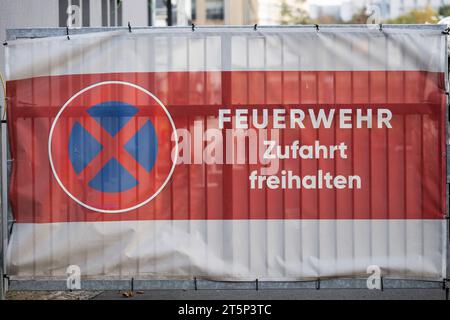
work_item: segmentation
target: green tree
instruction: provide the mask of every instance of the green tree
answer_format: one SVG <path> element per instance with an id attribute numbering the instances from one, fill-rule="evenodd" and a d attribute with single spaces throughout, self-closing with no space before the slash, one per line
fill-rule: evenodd
<path id="1" fill-rule="evenodd" d="M 399 16 L 396 18 L 387 20 L 386 23 L 393 24 L 412 24 L 433 23 L 437 23 L 439 19 L 438 18 L 438 14 L 432 7 L 428 6 L 422 9 L 414 9 L 407 13 Z"/>
<path id="2" fill-rule="evenodd" d="M 281 2 L 280 11 L 281 21 L 279 22 L 283 25 L 296 24 L 311 24 L 312 22 L 307 12 L 304 10 L 302 6 L 306 0 L 302 0 L 288 1 L 284 0 Z"/>
<path id="3" fill-rule="evenodd" d="M 446 17 L 450 16 L 450 5 L 446 5 L 441 7 L 440 7 L 438 12 L 440 16 Z"/>

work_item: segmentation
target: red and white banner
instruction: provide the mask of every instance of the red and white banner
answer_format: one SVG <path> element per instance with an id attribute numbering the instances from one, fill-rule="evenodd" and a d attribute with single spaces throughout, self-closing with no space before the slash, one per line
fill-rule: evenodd
<path id="1" fill-rule="evenodd" d="M 439 25 L 407 28 L 385 26 L 383 30 L 353 27 L 293 28 L 215 28 L 118 31 L 92 34 L 9 41 L 6 47 L 9 109 L 8 117 L 12 165 L 10 196 L 15 222 L 8 251 L 8 274 L 17 278 L 65 277 L 68 265 L 79 265 L 83 277 L 102 278 L 188 279 L 194 277 L 222 280 L 298 280 L 325 277 L 365 277 L 368 266 L 378 265 L 387 278 L 441 279 L 445 277 L 446 257 L 446 39 Z"/>

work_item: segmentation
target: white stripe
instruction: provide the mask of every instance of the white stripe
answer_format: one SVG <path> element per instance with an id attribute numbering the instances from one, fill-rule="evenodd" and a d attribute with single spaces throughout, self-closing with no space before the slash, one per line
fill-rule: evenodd
<path id="1" fill-rule="evenodd" d="M 320 277 L 367 277 L 366 272 L 367 267 L 374 264 L 380 266 L 385 277 L 439 280 L 445 277 L 445 220 L 194 220 L 188 221 L 182 220 L 164 221 L 89 222 L 36 224 L 22 223 L 15 224 L 8 250 L 8 274 L 16 278 L 42 278 L 49 277 L 64 278 L 69 264 L 79 265 L 83 276 L 95 278 L 127 278 L 131 276 L 147 279 L 190 279 L 194 276 L 220 280 L 296 280 Z"/>
<path id="2" fill-rule="evenodd" d="M 122 31 L 73 36 L 68 40 L 64 37 L 52 37 L 40 39 L 9 41 L 7 48 L 7 79 L 12 80 L 49 75 L 48 66 L 51 65 L 51 75 L 88 74 L 99 73 L 201 71 L 247 71 L 254 70 L 309 71 L 406 70 L 415 70 L 445 72 L 445 38 L 439 30 L 386 28 L 383 32 L 371 29 L 328 29 L 318 32 L 310 28 L 263 29 L 257 32 L 236 28 L 227 29 L 200 29 L 196 32 L 151 30 L 134 32 Z M 28 59 L 31 51 L 35 59 Z"/>

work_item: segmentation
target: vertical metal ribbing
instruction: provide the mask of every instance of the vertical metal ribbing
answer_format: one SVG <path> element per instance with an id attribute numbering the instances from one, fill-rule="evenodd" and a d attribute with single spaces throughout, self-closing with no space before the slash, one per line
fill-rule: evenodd
<path id="1" fill-rule="evenodd" d="M 119 217 L 119 241 L 120 245 L 119 260 L 119 279 L 124 280 L 127 278 L 124 275 L 124 268 L 126 273 L 127 272 L 124 266 L 128 262 L 123 251 L 124 245 L 124 241 L 126 244 L 126 237 L 122 236 L 124 235 L 123 228 L 126 223 L 126 221 L 124 225 L 124 220 L 120 214 Z M 124 47 L 128 45 L 125 38 L 121 37 L 112 41 L 114 45 L 114 49 L 109 52 L 115 55 L 117 52 L 119 56 L 124 56 L 126 50 Z M 114 101 L 118 101 L 120 93 L 120 89 L 114 90 L 108 98 Z M 118 71 L 121 66 L 122 66 L 121 61 L 117 61 L 114 72 L 118 78 L 122 76 Z M 113 14 L 114 22 L 115 24 L 116 20 L 116 9 L 115 7 L 116 3 L 111 1 L 112 6 L 115 8 L 111 10 L 111 14 Z M 116 195 L 115 200 L 121 209 L 122 199 L 121 195 Z M 121 170 L 118 173 L 118 182 L 120 187 L 123 180 Z M 119 152 L 117 155 L 117 161 L 121 162 L 121 156 Z M 112 147 L 120 147 L 116 145 Z M 113 57 L 110 58 L 114 59 Z M 129 226 L 125 227 L 128 228 Z M 116 144 L 116 142 L 113 143 Z"/>
<path id="2" fill-rule="evenodd" d="M 391 250 L 390 245 L 390 233 L 391 231 L 389 227 L 390 215 L 391 214 L 390 201 L 389 185 L 390 185 L 389 161 L 390 157 L 389 138 L 389 128 L 384 128 L 386 136 L 385 146 L 386 150 L 386 209 L 387 213 L 385 225 L 386 227 L 386 236 L 387 234 L 386 248 L 387 264 L 389 269 L 391 269 L 391 263 L 390 254 Z M 388 69 L 387 58 L 388 60 L 387 45 L 387 39 L 385 34 L 383 34 L 383 47 L 384 57 L 383 55 L 384 63 L 384 92 L 384 103 L 388 103 Z"/>
<path id="3" fill-rule="evenodd" d="M 445 201 L 444 208 L 447 221 L 445 224 L 444 229 L 445 230 L 443 238 L 443 251 L 447 253 L 443 258 L 444 277 L 447 279 L 449 278 L 449 271 L 448 266 L 450 255 L 448 250 L 448 246 L 450 238 L 449 226 L 449 186 L 447 182 L 445 185 L 445 195 L 444 193 Z M 449 97 L 447 94 L 445 97 L 445 102 L 446 106 L 445 111 L 445 122 L 444 126 L 445 130 L 445 136 L 444 134 L 445 141 L 440 145 L 445 144 L 445 151 L 444 166 L 445 170 L 444 173 L 446 177 L 449 168 L 447 167 L 448 161 L 447 145 L 449 136 L 448 135 L 449 124 L 448 120 L 449 118 Z M 445 69 L 444 76 L 444 86 L 445 92 L 449 92 L 449 70 L 448 57 L 445 57 L 444 60 Z M 448 37 L 446 36 L 443 41 L 444 48 L 448 48 Z M 449 290 L 448 285 L 448 280 L 443 280 L 447 286 L 446 291 L 446 298 L 448 299 Z"/>
<path id="4" fill-rule="evenodd" d="M 421 188 L 420 189 L 421 205 L 420 210 L 421 232 L 421 250 L 420 254 L 421 260 L 421 269 L 420 273 L 423 277 L 424 271 L 424 256 L 425 250 L 424 251 L 425 244 L 425 240 L 424 235 L 425 235 L 423 215 L 424 217 L 424 173 L 425 175 L 424 161 L 424 115 L 420 113 L 420 135 L 421 139 L 420 148 L 420 160 L 421 158 L 420 164 L 421 168 L 420 169 L 421 172 L 420 177 Z"/>
<path id="5" fill-rule="evenodd" d="M 165 73 L 165 77 L 167 82 L 167 90 L 164 95 L 168 107 L 176 105 L 179 101 L 176 97 L 172 97 L 167 93 L 175 92 L 176 85 L 174 83 L 176 78 L 174 73 L 179 65 L 173 65 L 181 62 L 175 56 L 175 47 L 179 46 L 178 49 L 183 52 L 184 56 L 180 59 L 184 59 L 184 63 L 181 68 L 183 70 L 189 70 L 189 39 L 185 37 L 176 38 L 171 34 L 164 37 L 167 48 L 166 55 L 167 53 L 166 62 L 168 72 Z M 188 205 L 189 219 L 185 225 L 187 233 L 192 234 L 193 226 L 191 215 L 191 205 L 192 201 L 191 196 L 191 187 L 192 189 L 190 169 L 188 165 L 188 172 L 187 176 L 188 184 Z M 189 259 L 179 258 L 178 257 L 177 253 L 173 252 L 170 256 L 170 268 L 174 270 L 178 262 L 180 262 L 182 266 L 186 262 L 186 267 L 191 275 L 193 269 Z M 175 233 L 177 229 L 178 221 L 171 219 L 168 223 L 170 226 L 170 234 L 174 242 L 178 245 Z M 172 219 L 173 216 L 172 196 L 173 194 L 173 181 L 170 181 L 167 186 L 169 192 L 170 210 L 169 214 Z M 188 88 L 189 84 L 185 77 L 183 81 L 184 90 L 187 94 L 183 98 L 183 102 L 187 104 L 189 103 L 189 93 Z M 188 128 L 190 125 L 190 120 L 188 117 L 187 122 Z M 159 202 L 155 202 L 156 210 L 158 208 L 157 203 Z M 157 117 L 155 114 L 155 123 L 157 123 Z M 195 117 L 193 121 L 193 127 L 195 124 Z M 166 201 L 163 197 L 161 201 Z M 190 129 L 191 132 L 196 129 Z M 181 46 L 183 42 L 185 46 Z M 164 202 L 160 204 L 163 206 Z"/>
<path id="6" fill-rule="evenodd" d="M 88 249 L 85 247 L 83 250 L 82 257 L 80 260 L 84 264 L 79 266 L 80 268 L 81 275 L 83 275 L 83 273 L 88 273 Z M 80 84 L 79 88 L 84 88 L 88 79 L 90 80 L 90 76 L 89 74 L 81 73 L 80 76 Z M 85 46 L 82 46 L 80 56 L 81 61 L 81 65 L 83 66 L 87 63 L 85 55 Z M 80 117 L 78 121 L 81 122 L 82 127 L 86 129 L 86 118 L 84 117 Z M 83 105 L 87 104 L 86 103 L 86 97 L 82 97 Z M 83 170 L 83 178 L 85 181 L 86 177 L 86 172 L 87 171 Z M 86 221 L 87 215 L 88 214 L 84 213 L 83 216 L 84 221 Z M 77 91 L 79 90 L 78 88 Z"/>
<path id="7" fill-rule="evenodd" d="M 119 271 L 119 275 L 120 279 L 128 280 L 127 273 L 129 272 L 126 266 L 129 262 L 128 263 L 129 258 L 121 251 L 119 258 L 120 264 Z M 127 237 L 124 237 L 124 233 L 123 231 L 124 225 L 126 229 L 131 228 L 131 224 L 128 224 L 128 221 L 120 216 L 120 247 L 122 251 L 126 247 L 127 243 Z M 120 56 L 126 56 L 126 50 L 129 46 L 128 40 L 124 37 L 114 41 L 116 47 L 118 46 L 121 48 L 116 50 L 118 50 Z M 113 92 L 113 98 L 117 102 L 121 93 L 119 89 L 118 90 Z M 117 25 L 117 9 L 116 7 L 117 3 L 115 0 L 113 14 L 114 12 L 115 25 Z M 122 176 L 122 172 L 119 171 L 118 177 L 119 185 L 120 186 L 123 180 Z M 122 196 L 118 194 L 117 199 L 120 208 L 122 205 Z M 118 78 L 123 76 L 119 71 L 119 69 L 116 69 L 117 75 Z M 121 157 L 119 152 L 117 161 L 118 160 L 120 163 Z M 122 66 L 121 61 L 119 66 L 116 65 L 116 68 Z M 119 147 L 117 144 L 115 147 Z"/>
<path id="8" fill-rule="evenodd" d="M 252 229 L 249 221 L 251 221 L 251 206 L 250 189 L 250 185 L 247 180 L 246 188 L 247 214 L 247 227 L 248 241 L 247 239 L 248 247 L 248 253 L 249 251 L 248 260 L 248 271 L 252 270 L 251 248 L 252 244 L 251 239 L 252 241 Z M 244 158 L 246 162 L 245 166 L 246 166 L 245 170 L 247 178 L 249 176 L 250 166 L 250 138 L 248 134 L 248 129 L 247 132 L 247 137 L 249 138 L 244 138 L 245 149 L 245 153 Z M 247 82 L 247 103 L 250 104 L 250 95 L 249 82 Z M 248 37 L 247 40 L 247 66 L 249 66 L 249 55 L 250 57 L 248 42 Z"/>
<path id="9" fill-rule="evenodd" d="M 48 174 L 49 188 L 48 187 L 49 192 L 50 210 L 51 210 L 50 215 L 50 224 L 49 228 L 50 236 L 49 235 L 50 241 L 50 249 L 49 247 L 50 255 L 50 260 L 51 268 L 50 275 L 53 275 L 55 255 L 54 254 L 54 234 L 53 211 L 53 182 L 54 182 L 53 178 L 53 174 L 50 167 Z M 52 98 L 52 79 L 53 78 L 49 77 L 48 102 L 48 104 L 51 109 L 53 109 Z M 48 46 L 48 57 L 49 75 L 51 75 L 53 66 L 52 65 L 52 61 L 50 52 L 51 52 L 52 45 L 50 43 Z M 53 122 L 54 117 L 50 114 L 48 118 L 48 124 L 50 129 Z"/>
<path id="10" fill-rule="evenodd" d="M 173 182 L 171 178 L 167 186 L 170 193 L 169 197 L 170 201 L 170 213 L 169 211 L 170 219 L 170 229 L 171 237 L 175 239 L 176 226 L 177 222 L 173 218 L 173 186 Z M 167 52 L 168 58 L 168 62 L 169 66 L 168 70 L 172 71 L 176 71 L 172 63 L 174 61 L 174 57 L 172 56 L 174 53 L 173 43 L 174 39 L 173 35 L 168 35 L 166 39 L 169 48 Z M 189 70 L 189 39 L 183 38 L 180 38 L 180 44 L 182 39 L 186 39 L 186 46 L 184 51 L 186 64 L 186 70 Z M 175 270 L 176 268 L 177 255 L 172 252 L 170 262 L 171 268 Z M 188 87 L 189 83 L 183 83 L 186 94 L 184 102 L 189 105 L 189 94 Z M 173 88 L 171 88 L 171 73 L 167 73 L 168 81 L 168 92 L 172 92 Z M 176 99 L 170 98 L 168 94 L 166 102 L 167 106 L 175 105 L 174 100 Z M 192 222 L 189 218 L 188 225 L 189 233 L 193 229 L 191 228 Z M 190 183 L 190 175 L 189 172 L 187 177 L 189 184 L 188 191 L 191 188 Z M 192 266 L 190 265 L 186 268 L 190 268 L 190 273 L 191 275 Z M 190 204 L 190 194 L 188 200 Z M 189 213 L 190 211 L 190 207 L 188 207 Z M 189 126 L 189 119 L 187 122 Z M 191 146 L 192 149 L 192 143 Z"/>
<path id="11" fill-rule="evenodd" d="M 187 195 L 188 201 L 187 205 L 188 211 L 188 219 L 187 228 L 188 228 L 187 232 L 191 233 L 192 215 L 192 208 L 191 210 L 192 202 L 192 190 L 191 171 L 191 167 L 189 164 L 187 167 L 187 183 L 188 197 Z M 191 117 L 189 113 L 188 114 L 186 118 L 186 125 L 190 133 L 194 131 L 195 123 L 195 117 Z M 189 272 L 190 274 L 192 269 L 190 265 L 186 268 L 189 268 Z M 192 142 L 191 145 L 191 151 L 192 153 L 194 147 Z M 168 62 L 171 66 L 172 60 L 172 59 L 171 58 Z M 169 96 L 168 96 L 166 101 L 170 101 Z M 191 161 L 193 160 L 193 156 L 191 153 Z M 173 51 L 169 48 L 168 52 L 172 52 Z M 168 93 L 170 93 L 171 92 L 170 87 L 169 88 Z M 171 74 L 167 74 L 168 78 Z M 191 119 L 192 121 L 192 127 L 191 124 Z M 170 80 L 169 82 L 169 86 L 170 86 Z"/>
<path id="12" fill-rule="evenodd" d="M 106 251 L 105 246 L 106 242 L 104 236 L 101 236 L 101 241 L 100 239 L 101 245 L 101 273 L 104 274 L 106 273 Z M 100 223 L 101 221 L 101 235 L 105 234 L 105 215 L 103 214 L 102 213 Z M 107 47 L 108 43 L 103 43 L 100 45 L 100 49 L 102 56 L 105 56 L 105 52 L 108 48 Z M 101 198 L 101 204 L 103 208 L 104 206 L 104 196 L 102 193 Z M 100 87 L 100 93 L 103 96 L 105 88 Z M 100 155 L 102 162 L 103 164 L 104 162 L 104 153 L 101 153 Z M 103 186 L 103 175 L 101 175 L 102 183 Z M 104 1 L 106 4 L 106 0 L 101 0 Z M 104 141 L 98 141 L 101 143 Z M 103 2 L 102 4 L 102 9 L 103 7 Z"/>
<path id="13" fill-rule="evenodd" d="M 142 243 L 141 234 L 139 231 L 140 226 L 138 222 L 139 218 L 139 209 L 137 209 L 136 212 L 134 224 L 136 229 L 135 230 L 136 234 L 138 234 L 136 241 L 137 245 L 136 246 L 136 252 L 137 252 L 135 264 L 135 268 L 134 275 L 140 275 L 139 269 L 140 265 L 141 247 L 141 241 Z M 133 35 L 132 40 L 135 53 L 139 52 L 138 37 Z M 135 84 L 142 85 L 139 80 L 138 74 L 135 70 L 133 73 L 133 80 Z M 134 101 L 137 107 L 140 108 L 142 107 L 139 104 L 139 97 L 137 92 L 135 92 L 135 96 Z M 134 128 L 137 129 L 138 127 L 138 120 L 135 116 L 134 121 Z M 138 166 L 136 165 L 135 173 L 136 177 L 139 177 L 138 172 Z M 136 199 L 138 199 L 138 188 L 136 188 Z M 137 67 L 138 63 L 137 58 L 135 58 L 135 63 Z M 138 159 L 139 157 L 139 149 L 138 151 Z M 148 87 L 145 89 L 150 90 Z"/>
<path id="14" fill-rule="evenodd" d="M 50 274 L 57 273 L 57 265 L 58 259 L 55 253 L 55 249 L 57 242 L 54 237 L 57 233 L 58 226 L 55 226 L 54 220 L 55 218 L 55 201 L 59 201 L 54 195 L 54 190 L 60 187 L 54 177 L 50 167 L 48 174 L 48 178 L 50 184 L 49 188 L 50 198 L 50 207 L 51 209 L 50 216 L 49 237 L 51 238 L 50 245 L 50 256 L 51 262 L 50 266 L 51 270 Z M 56 59 L 51 59 L 49 54 L 49 93 L 48 91 L 49 99 L 49 105 L 53 111 L 54 108 L 56 111 L 49 114 L 49 127 L 50 129 L 56 117 L 59 95 L 60 97 L 59 82 L 52 76 L 56 73 L 55 70 L 59 64 L 59 62 L 62 58 L 60 53 Z M 60 52 L 60 43 L 51 43 L 49 45 L 48 52 Z M 54 93 L 55 90 L 57 94 Z"/>
<path id="15" fill-rule="evenodd" d="M 208 222 L 210 217 L 216 213 L 210 211 L 210 207 L 208 204 L 208 189 L 209 185 L 208 176 L 211 169 L 208 171 L 208 166 L 203 158 L 204 172 L 205 203 L 205 212 L 204 231 L 204 235 L 206 244 L 205 251 L 205 255 L 207 270 L 211 270 L 209 269 L 211 259 L 210 255 L 212 246 L 211 242 L 215 243 L 210 236 L 211 232 L 214 230 Z M 202 60 L 203 69 L 202 76 L 203 88 L 202 100 L 205 105 L 209 105 L 208 96 L 209 87 L 208 84 L 208 77 L 209 73 L 207 60 L 208 54 L 208 43 L 206 35 L 201 38 L 202 40 L 203 62 Z M 209 123 L 213 118 L 209 115 L 205 115 L 204 120 L 204 130 L 205 136 L 208 129 Z M 214 121 L 212 121 L 212 128 L 214 128 Z M 207 145 L 207 142 L 205 138 L 205 145 Z"/>
<path id="16" fill-rule="evenodd" d="M 5 276 L 7 272 L 6 266 L 7 268 L 6 254 L 8 242 L 8 191 L 7 193 L 8 188 L 7 177 L 8 173 L 7 166 L 7 122 L 2 120 L 1 125 L 1 213 L 1 225 L 0 232 L 1 246 L 1 250 L 2 258 L 1 256 L 0 277 L 0 300 L 3 300 L 5 297 L 5 293 L 7 289 L 7 285 Z"/>
<path id="17" fill-rule="evenodd" d="M 287 258 L 287 244 L 286 237 L 288 233 L 287 231 L 286 224 L 287 215 L 286 212 L 286 197 L 287 195 L 284 189 L 282 189 L 282 210 L 283 214 L 282 227 L 283 233 L 281 238 L 283 241 L 283 251 L 282 249 L 283 257 L 282 261 L 283 261 L 284 266 L 282 275 L 285 277 L 288 275 L 287 261 L 286 256 Z M 284 106 L 286 105 L 286 100 L 284 95 L 285 75 L 286 71 L 284 69 L 284 51 L 283 49 L 284 43 L 283 39 L 281 35 L 277 35 L 277 38 L 280 44 L 280 50 L 279 52 L 280 56 L 280 60 L 278 64 L 281 71 L 281 77 L 280 81 L 281 81 L 280 89 L 281 93 L 280 97 L 281 99 L 280 103 Z M 283 160 L 283 164 L 282 169 L 286 169 L 285 165 L 285 160 Z M 281 145 L 284 145 L 284 138 Z"/>
<path id="18" fill-rule="evenodd" d="M 373 254 L 374 250 L 373 245 L 375 241 L 373 240 L 374 235 L 373 210 L 373 201 L 372 190 L 373 190 L 372 159 L 373 152 L 372 151 L 373 146 L 372 143 L 372 137 L 373 133 L 372 128 L 368 128 L 368 135 L 369 139 L 368 143 L 369 147 L 368 149 L 369 153 L 369 175 L 368 173 L 369 179 L 370 190 L 369 195 L 369 228 L 370 232 L 369 239 L 369 245 L 370 255 L 369 259 L 371 266 L 373 263 Z M 371 102 L 372 97 L 371 88 L 371 76 L 369 71 L 368 74 L 367 88 L 368 96 L 364 98 Z M 367 67 L 369 67 L 370 61 L 367 55 Z M 370 50 L 369 38 L 368 37 L 367 42 L 368 49 Z"/>
<path id="19" fill-rule="evenodd" d="M 333 247 L 334 255 L 334 268 L 335 272 L 339 270 L 338 265 L 338 256 L 339 233 L 337 221 L 338 205 L 338 194 L 337 189 L 334 189 L 334 212 L 333 216 L 334 220 L 333 222 L 336 241 L 334 241 L 334 249 Z M 336 78 L 336 70 L 333 73 L 333 106 L 336 106 L 337 99 Z M 335 158 L 333 161 L 333 171 L 334 177 L 338 175 L 337 159 Z M 337 143 L 337 126 L 334 122 L 333 143 L 335 146 Z M 334 44 L 338 41 L 336 39 L 336 35 L 332 35 Z M 336 63 L 336 60 L 333 61 Z"/>
<path id="20" fill-rule="evenodd" d="M 31 154 L 31 177 L 32 199 L 36 199 L 36 159 L 35 136 L 35 123 L 38 119 L 33 117 L 29 120 L 31 120 L 31 148 L 29 151 Z M 36 232 L 36 225 L 35 225 L 37 217 L 36 212 L 36 201 L 33 201 L 31 206 L 33 226 L 32 229 L 32 237 L 33 241 L 32 245 L 33 249 L 33 276 L 36 276 Z M 31 104 L 35 105 L 38 93 L 36 91 L 36 87 L 35 82 L 38 81 L 34 78 L 31 81 Z M 39 56 L 36 51 L 37 44 L 33 44 L 32 49 L 32 67 L 36 66 L 36 56 Z M 34 67 L 32 71 L 34 77 L 35 73 Z"/>
<path id="21" fill-rule="evenodd" d="M 356 188 L 353 188 L 351 194 L 351 205 L 352 217 L 351 221 L 352 239 L 352 277 L 356 272 L 355 261 L 356 251 L 355 240 L 356 236 L 355 231 L 355 203 L 356 198 L 355 193 Z M 351 174 L 355 176 L 355 130 L 354 127 L 351 131 Z M 353 105 L 354 103 L 353 87 L 354 85 L 354 72 L 350 70 L 350 104 Z M 353 57 L 354 44 L 353 42 L 350 42 L 350 50 Z"/>
<path id="22" fill-rule="evenodd" d="M 269 197 L 268 188 L 264 188 L 265 198 L 265 217 L 264 221 L 265 237 L 264 236 L 265 242 L 265 267 L 264 271 L 265 275 L 269 275 L 270 266 L 269 255 L 269 226 L 268 221 L 270 213 L 269 212 Z M 264 100 L 263 105 L 267 105 L 267 72 L 266 74 L 267 61 L 266 52 L 264 52 L 264 66 L 263 71 L 264 69 L 264 79 L 263 86 L 264 96 L 263 94 Z M 247 88 L 249 87 L 248 74 L 247 72 Z M 272 134 L 272 130 L 270 130 L 270 139 L 273 139 Z M 247 55 L 248 53 L 248 37 L 247 39 Z M 247 58 L 247 66 L 249 66 L 248 56 Z M 248 99 L 247 97 L 247 102 L 249 102 Z M 269 134 L 269 132 L 266 133 Z"/>
<path id="23" fill-rule="evenodd" d="M 303 221 L 302 198 L 302 192 L 303 188 L 299 188 L 299 192 L 298 195 L 299 199 L 298 206 L 299 231 L 300 232 L 299 239 L 299 248 L 300 270 L 300 274 L 304 274 L 304 256 L 303 233 Z M 302 102 L 302 74 L 301 70 L 302 62 L 302 58 L 301 54 L 298 54 L 297 58 L 297 74 L 298 84 L 297 82 L 298 93 L 297 97 L 298 105 L 301 106 Z M 299 135 L 298 133 L 299 144 L 303 144 L 302 135 L 302 129 L 300 128 L 298 129 Z M 298 161 L 299 166 L 298 168 L 299 176 L 302 176 L 302 161 Z"/>
<path id="24" fill-rule="evenodd" d="M 321 229 L 320 222 L 321 222 L 320 215 L 320 190 L 316 189 L 315 191 L 316 203 L 316 225 L 315 229 L 316 233 L 315 232 L 317 242 L 316 246 L 317 258 L 317 263 L 315 267 L 316 271 L 317 281 L 320 281 L 321 273 L 321 261 L 320 263 L 321 252 L 320 248 L 321 244 L 320 233 Z M 319 98 L 320 100 L 319 91 L 319 72 L 316 68 L 315 75 L 315 92 L 314 105 L 319 107 Z M 314 130 L 315 134 L 315 140 L 320 140 L 320 129 L 318 128 Z M 318 172 L 319 166 L 320 168 L 320 163 L 318 158 L 316 158 L 315 163 L 315 168 Z M 317 30 L 316 34 L 319 44 L 321 36 Z M 323 59 L 323 55 L 321 58 Z"/>
<path id="25" fill-rule="evenodd" d="M 385 128 L 385 134 L 386 162 L 386 207 L 387 215 L 385 224 L 387 231 L 386 233 L 387 237 L 386 246 L 387 254 L 387 264 L 389 269 L 391 269 L 391 263 L 390 254 L 391 250 L 390 245 L 390 232 L 391 232 L 389 223 L 390 219 L 390 194 L 389 190 L 390 182 L 390 168 L 389 164 L 390 160 L 390 151 L 389 128 Z M 383 34 L 384 50 L 384 57 L 383 57 L 385 65 L 384 80 L 385 84 L 384 89 L 384 103 L 388 103 L 388 57 L 388 47 L 387 38 L 385 34 Z"/>
<path id="26" fill-rule="evenodd" d="M 153 89 L 156 95 L 157 93 L 156 86 L 157 78 L 156 76 L 159 66 L 157 58 L 156 49 L 159 48 L 158 41 L 161 41 L 161 37 L 152 36 L 151 45 L 149 49 L 150 53 L 150 57 L 151 64 L 154 68 L 155 72 L 152 78 L 150 78 L 150 88 L 154 88 Z M 152 170 L 151 174 L 153 183 L 152 185 L 152 189 L 155 190 L 156 181 L 156 170 Z M 152 249 L 151 251 L 154 257 L 156 255 L 157 249 L 156 250 L 157 242 L 153 241 L 151 245 Z M 158 269 L 157 263 L 151 265 L 152 270 L 150 272 L 156 273 Z M 156 204 L 155 206 L 156 201 L 151 205 L 152 214 L 154 215 L 156 211 Z M 156 115 L 153 115 L 150 120 L 156 125 Z M 156 229 L 156 227 L 152 225 L 152 229 Z M 144 265 L 145 271 L 146 269 L 148 273 L 148 269 Z M 154 230 L 149 230 L 149 232 L 154 232 Z M 164 101 L 167 103 L 167 100 Z"/>
<path id="27" fill-rule="evenodd" d="M 408 199 L 407 186 L 408 188 L 407 173 L 406 167 L 407 161 L 407 130 L 406 131 L 408 120 L 407 115 L 403 115 L 404 135 L 404 166 L 405 170 L 404 181 L 404 223 L 404 235 L 405 259 L 405 267 L 408 263 L 407 255 L 408 251 L 408 238 L 407 207 Z M 406 103 L 406 90 L 405 86 L 406 80 L 406 75 L 404 70 L 402 73 L 402 90 L 401 103 Z M 401 51 L 401 58 L 404 66 L 405 66 L 405 59 L 404 55 L 405 55 L 403 48 Z M 405 268 L 405 278 L 408 274 L 407 268 Z M 405 70 L 405 67 L 401 69 Z"/>
<path id="28" fill-rule="evenodd" d="M 203 254 L 205 261 L 206 265 L 208 265 L 208 250 L 209 246 L 208 235 L 208 195 L 208 166 L 205 162 L 205 159 L 202 159 L 203 177 L 204 199 L 204 209 L 203 220 L 201 228 L 204 239 L 206 245 Z M 206 37 L 204 37 L 199 39 L 201 46 L 203 57 L 202 61 L 201 61 L 203 69 L 201 81 L 202 85 L 202 89 L 201 102 L 203 105 L 207 105 L 207 68 L 206 59 L 207 55 L 206 48 Z M 203 130 L 202 134 L 205 138 L 208 127 L 208 115 L 204 115 L 202 120 L 203 124 L 202 128 Z M 207 145 L 206 138 L 203 142 L 202 149 L 204 149 Z"/>
<path id="29" fill-rule="evenodd" d="M 246 173 L 248 177 L 248 165 L 246 164 L 248 152 L 249 148 L 247 148 L 247 139 L 244 135 L 244 164 L 238 164 L 239 155 L 240 151 L 238 143 L 234 144 L 235 140 L 233 138 L 233 151 L 236 146 L 236 167 L 245 166 Z M 250 47 L 249 42 L 252 36 L 245 35 L 245 40 L 246 45 L 245 52 L 245 60 L 246 70 L 250 70 Z M 250 98 L 251 97 L 250 88 L 251 83 L 248 71 L 246 74 L 246 89 L 245 102 L 250 105 Z M 247 247 L 245 250 L 250 253 L 251 251 L 251 231 L 249 225 L 249 220 L 247 220 Z M 247 267 L 247 270 L 250 270 L 251 264 L 251 255 L 249 254 L 245 262 L 244 261 L 240 261 L 238 256 L 238 263 L 241 263 Z M 245 191 L 248 196 L 249 194 L 249 184 L 245 184 Z M 249 205 L 249 197 L 246 198 L 247 204 Z M 245 101 L 239 101 L 238 104 L 241 104 Z M 234 171 L 235 166 L 233 165 L 232 171 Z M 238 230 L 239 236 L 242 236 Z M 235 231 L 237 227 L 233 227 Z M 260 53 L 265 55 L 265 52 Z M 237 131 L 236 127 L 233 129 Z M 248 210 L 251 208 L 248 206 Z M 250 211 L 246 211 L 249 213 Z M 237 203 L 236 199 L 236 205 Z M 236 263 L 233 264 L 236 265 Z"/>
<path id="30" fill-rule="evenodd" d="M 73 254 L 72 245 L 74 244 L 71 238 L 73 234 L 73 229 L 67 227 L 67 235 L 66 233 L 67 241 L 67 247 L 66 249 L 68 253 L 65 267 L 71 265 L 73 260 Z M 75 64 L 73 60 L 73 53 L 74 47 L 72 46 L 72 42 L 67 44 L 68 48 L 67 52 L 66 63 L 64 63 L 66 74 L 70 74 L 72 71 Z M 70 225 L 71 219 L 74 212 L 75 205 L 72 202 L 67 200 L 67 226 Z M 64 90 L 68 98 L 74 94 L 74 79 L 70 76 L 66 90 Z M 69 181 L 74 181 L 73 177 L 71 177 L 70 166 L 69 161 L 67 161 L 65 166 L 69 177 Z M 70 129 L 68 125 L 65 129 L 68 138 L 70 135 Z M 73 121 L 74 116 L 69 116 L 68 121 L 69 123 Z M 71 182 L 69 182 L 69 187 L 72 187 Z M 72 39 L 67 41 L 73 41 Z"/>
<path id="31" fill-rule="evenodd" d="M 233 260 L 233 255 L 231 242 L 228 236 L 228 232 L 231 232 L 231 227 L 232 221 L 227 221 L 231 217 L 233 206 L 232 186 L 233 182 L 232 171 L 232 166 L 226 163 L 222 165 L 222 172 L 223 178 L 222 183 L 223 189 L 223 210 L 222 215 L 223 221 L 223 229 L 222 233 L 223 237 L 223 255 L 224 259 L 230 258 L 229 259 Z M 230 33 L 224 33 L 221 37 L 221 99 L 222 106 L 225 108 L 231 107 L 231 99 L 232 95 L 231 84 L 232 48 L 232 42 L 231 44 L 232 37 Z M 226 153 L 230 146 L 227 145 L 226 130 L 231 128 L 230 124 L 226 123 L 222 132 L 224 160 L 226 157 Z"/>

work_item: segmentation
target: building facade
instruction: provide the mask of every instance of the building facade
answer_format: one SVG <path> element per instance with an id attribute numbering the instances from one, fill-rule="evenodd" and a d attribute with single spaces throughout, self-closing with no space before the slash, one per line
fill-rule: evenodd
<path id="1" fill-rule="evenodd" d="M 342 21 L 346 22 L 351 20 L 354 14 L 361 10 L 363 8 L 368 8 L 368 12 L 373 12 L 375 6 L 376 8 L 377 14 L 379 14 L 381 20 L 395 19 L 399 16 L 407 13 L 414 9 L 421 9 L 428 6 L 437 11 L 441 7 L 445 5 L 450 5 L 450 0 L 345 0 L 338 3 L 332 1 L 320 2 L 316 0 L 310 0 L 308 4 L 308 10 L 312 19 L 320 19 L 326 16 L 331 16 Z"/>
<path id="2" fill-rule="evenodd" d="M 147 0 L 38 0 L 0 0 L 0 11 L 7 14 L 0 15 L 0 40 L 4 41 L 6 38 L 6 29 L 13 28 L 64 27 L 68 25 L 73 28 L 80 27 L 86 27 L 119 26 L 127 25 L 128 21 L 137 26 L 147 26 L 151 21 L 150 12 Z M 4 73 L 5 69 L 4 54 L 4 49 L 0 48 L 0 72 Z"/>
<path id="3" fill-rule="evenodd" d="M 195 24 L 202 25 L 249 25 L 258 23 L 258 6 L 260 1 L 256 0 L 192 0 L 192 20 Z"/>

